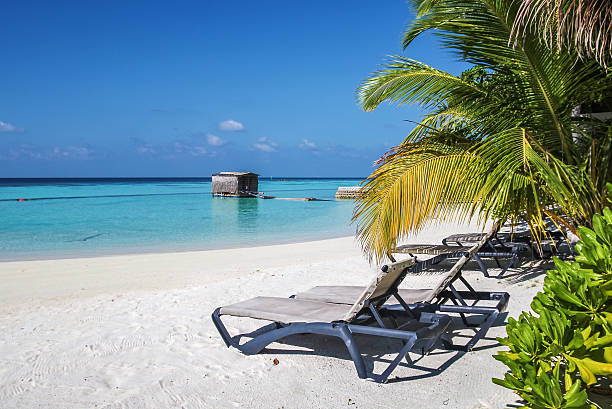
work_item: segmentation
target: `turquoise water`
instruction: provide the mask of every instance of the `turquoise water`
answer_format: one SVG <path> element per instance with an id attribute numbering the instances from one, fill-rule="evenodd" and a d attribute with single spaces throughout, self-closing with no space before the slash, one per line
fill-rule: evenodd
<path id="1" fill-rule="evenodd" d="M 260 178 L 259 190 L 273 196 L 299 198 L 314 197 L 331 201 L 301 201 L 267 200 L 252 198 L 219 198 L 210 195 L 211 185 L 210 179 L 169 180 L 98 180 L 94 181 L 60 180 L 35 181 L 0 180 L 0 210 L 3 220 L 0 227 L 0 260 L 16 260 L 89 256 L 97 255 L 214 249 L 304 241 L 353 235 L 355 228 L 349 224 L 353 206 L 352 201 L 336 201 L 332 199 L 338 186 L 358 185 L 359 179 L 316 179 L 272 180 Z M 16 201 L 22 199 L 47 198 L 43 200 Z"/>

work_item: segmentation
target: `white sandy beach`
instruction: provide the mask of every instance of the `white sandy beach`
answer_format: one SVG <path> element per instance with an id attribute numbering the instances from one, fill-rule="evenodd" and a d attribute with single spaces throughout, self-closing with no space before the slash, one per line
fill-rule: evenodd
<path id="1" fill-rule="evenodd" d="M 311 408 L 499 408 L 516 402 L 515 394 L 491 383 L 491 377 L 502 377 L 506 368 L 491 357 L 496 348 L 493 337 L 505 334 L 503 326 L 494 326 L 475 351 L 466 354 L 438 349 L 419 361 L 416 368 L 400 365 L 392 375 L 393 381 L 385 385 L 359 380 L 343 344 L 336 339 L 297 335 L 271 346 L 269 352 L 249 357 L 225 346 L 209 318 L 215 307 L 260 295 L 284 297 L 320 284 L 365 285 L 377 269 L 366 262 L 352 237 L 312 242 L 249 248 L 181 253 L 151 254 L 75 259 L 0 263 L 0 332 L 0 400 L 2 408 Z M 478 290 L 507 290 L 511 295 L 509 314 L 516 317 L 542 285 L 541 270 L 529 267 L 510 270 L 506 279 L 486 279 L 472 264 L 466 274 Z M 369 365 L 379 366 L 399 346 L 393 342 L 373 343 L 371 338 L 359 338 Z M 474 226 L 446 225 L 423 232 L 415 242 L 436 242 L 450 233 L 474 230 Z M 439 280 L 434 274 L 407 278 L 403 286 L 424 287 Z M 246 331 L 262 323 L 228 318 L 230 331 Z"/>

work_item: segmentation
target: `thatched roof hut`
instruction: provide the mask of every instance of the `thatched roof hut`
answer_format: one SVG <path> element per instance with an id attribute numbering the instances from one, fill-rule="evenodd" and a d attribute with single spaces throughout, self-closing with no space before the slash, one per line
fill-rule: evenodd
<path id="1" fill-rule="evenodd" d="M 258 193 L 258 174 L 247 172 L 220 172 L 212 175 L 212 194 L 220 196 L 245 197 L 251 197 Z"/>

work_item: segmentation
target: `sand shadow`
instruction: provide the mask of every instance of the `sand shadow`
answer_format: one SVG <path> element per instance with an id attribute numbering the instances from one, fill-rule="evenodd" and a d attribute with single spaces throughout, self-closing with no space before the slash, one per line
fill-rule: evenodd
<path id="1" fill-rule="evenodd" d="M 464 344 L 457 341 L 459 339 L 465 339 L 466 343 L 476 334 L 483 322 L 483 318 L 467 317 L 468 325 L 459 317 L 453 316 L 450 330 L 448 332 L 449 337 L 452 339 L 454 344 L 460 345 Z M 496 337 L 487 336 L 483 336 L 472 350 L 475 352 L 479 351 L 496 348 L 501 346 Z M 491 326 L 491 328 L 498 327 L 506 327 L 508 312 L 502 312 Z M 490 342 L 486 344 L 482 341 L 487 341 Z"/>
<path id="2" fill-rule="evenodd" d="M 260 353 L 278 355 L 304 355 L 321 356 L 353 362 L 343 342 L 334 337 L 306 335 L 294 335 L 278 341 L 279 344 L 292 346 L 300 349 L 283 349 L 267 347 Z M 410 364 L 405 358 L 398 366 L 425 373 L 401 378 L 397 376 L 388 378 L 388 383 L 432 377 L 440 374 L 453 363 L 462 357 L 466 352 L 439 349 L 435 349 L 429 354 L 425 355 L 410 353 Z M 403 346 L 400 340 L 388 339 L 366 335 L 355 335 L 354 337 L 369 372 L 373 372 L 376 364 L 389 365 Z M 447 358 L 440 364 L 430 365 L 439 359 L 429 360 L 427 365 L 423 365 L 421 361 L 428 355 L 438 358 L 443 355 Z"/>
<path id="3" fill-rule="evenodd" d="M 510 260 L 506 258 L 500 258 L 499 263 L 493 258 L 486 257 L 481 259 L 484 266 L 488 270 L 489 277 L 486 277 L 482 272 L 478 263 L 473 259 L 467 262 L 463 270 L 464 271 L 472 273 L 480 273 L 483 279 L 506 279 L 513 276 L 520 275 L 524 269 L 524 265 L 508 267 L 503 276 L 499 277 L 502 269 L 506 268 Z M 438 263 L 430 267 L 423 271 L 412 275 L 430 275 L 447 274 L 448 272 L 457 261 L 457 258 L 449 258 Z"/>
<path id="4" fill-rule="evenodd" d="M 554 268 L 554 264 L 550 261 L 543 261 L 539 260 L 535 262 L 531 262 L 523 264 L 519 270 L 506 275 L 504 278 L 508 283 L 512 284 L 516 284 L 534 279 L 545 275 L 547 270 Z"/>
<path id="5" fill-rule="evenodd" d="M 274 348 L 272 344 L 260 352 L 261 354 L 322 356 L 353 362 L 344 343 L 336 337 L 307 334 L 299 334 L 283 338 L 275 343 L 290 346 L 290 349 Z M 412 369 L 423 373 L 402 377 L 396 376 L 388 379 L 388 383 L 434 377 L 440 374 L 463 356 L 466 352 L 453 349 L 446 349 L 440 341 L 429 354 L 423 355 L 414 352 L 410 353 L 410 363 L 405 358 L 398 366 Z M 354 337 L 368 370 L 372 372 L 376 364 L 390 364 L 403 345 L 400 340 L 355 334 Z M 472 324 L 479 324 L 481 320 L 470 319 L 467 326 L 459 317 L 452 317 L 453 320 L 449 334 L 454 343 L 458 339 L 465 338 L 469 340 L 473 335 L 471 331 L 475 333 L 479 328 Z M 473 351 L 486 350 L 500 346 L 496 339 L 491 337 L 483 337 Z M 252 338 L 277 327 L 275 324 L 269 324 L 254 331 L 235 337 L 236 342 L 244 338 Z M 508 313 L 502 313 L 491 327 L 503 326 Z M 426 360 L 426 364 L 421 362 L 427 355 L 436 358 Z M 440 357 L 446 358 L 440 363 Z"/>

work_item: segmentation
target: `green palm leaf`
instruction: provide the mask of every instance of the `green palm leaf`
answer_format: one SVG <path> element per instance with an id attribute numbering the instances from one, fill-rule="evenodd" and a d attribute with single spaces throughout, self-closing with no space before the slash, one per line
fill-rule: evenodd
<path id="1" fill-rule="evenodd" d="M 401 144 L 381 158 L 379 166 L 364 183 L 364 192 L 356 206 L 353 218 L 358 223 L 358 236 L 366 253 L 372 257 L 381 258 L 394 248 L 398 240 L 434 222 L 478 217 L 479 221 L 524 218 L 530 223 L 536 237 L 545 213 L 572 228 L 601 208 L 605 182 L 611 178 L 607 168 L 611 157 L 610 126 L 603 123 L 596 139 L 570 113 L 586 90 L 596 86 L 606 74 L 596 63 L 581 63 L 576 54 L 558 53 L 536 39 L 528 37 L 519 39 L 516 47 L 508 46 L 519 5 L 513 0 L 411 0 L 417 11 L 417 18 L 408 28 L 404 37 L 405 48 L 424 31 L 433 30 L 445 46 L 476 67 L 459 77 L 408 58 L 393 55 L 383 68 L 373 73 L 358 89 L 358 99 L 364 110 L 372 110 L 385 101 L 400 104 L 419 104 L 430 111 Z"/>

